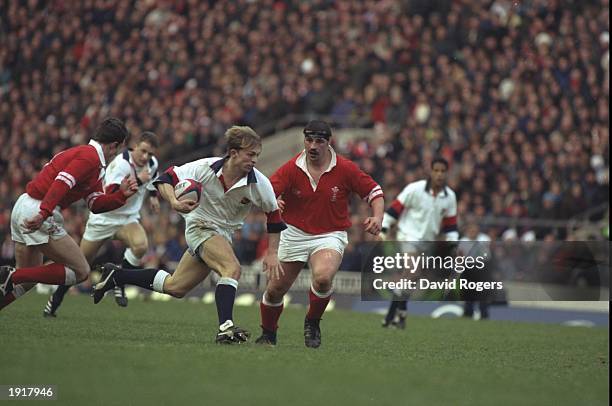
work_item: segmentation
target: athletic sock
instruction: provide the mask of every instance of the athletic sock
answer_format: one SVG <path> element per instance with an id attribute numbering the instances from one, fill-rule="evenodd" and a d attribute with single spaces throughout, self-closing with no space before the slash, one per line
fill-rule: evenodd
<path id="1" fill-rule="evenodd" d="M 76 282 L 76 275 L 74 271 L 63 264 L 51 263 L 51 264 L 34 267 L 24 268 L 19 268 L 12 274 L 11 279 L 14 285 L 28 282 L 36 282 L 54 285 L 74 285 Z"/>
<path id="2" fill-rule="evenodd" d="M 125 252 L 123 257 L 122 266 L 123 269 L 136 269 L 140 268 L 140 258 L 136 257 L 133 252 L 129 247 Z"/>
<path id="3" fill-rule="evenodd" d="M 135 269 L 133 270 L 120 270 L 115 272 L 114 279 L 117 285 L 121 286 L 126 284 L 138 286 L 150 290 L 154 290 L 163 293 L 163 282 L 169 273 L 163 270 L 153 269 Z"/>
<path id="4" fill-rule="evenodd" d="M 308 311 L 306 317 L 308 319 L 321 319 L 322 316 L 331 298 L 333 291 L 331 288 L 329 292 L 323 293 L 317 292 L 312 285 L 309 292 L 309 306 Z"/>
<path id="5" fill-rule="evenodd" d="M 262 300 L 260 304 L 261 321 L 261 325 L 264 330 L 272 332 L 276 332 L 278 328 L 278 321 L 283 310 L 284 306 L 282 301 L 276 304 L 269 302 L 266 298 L 266 294 L 264 293 Z"/>
<path id="6" fill-rule="evenodd" d="M 238 281 L 232 278 L 226 277 L 220 278 L 216 287 L 215 298 L 217 308 L 219 323 L 220 326 L 228 320 L 233 320 L 233 307 L 238 284 Z"/>

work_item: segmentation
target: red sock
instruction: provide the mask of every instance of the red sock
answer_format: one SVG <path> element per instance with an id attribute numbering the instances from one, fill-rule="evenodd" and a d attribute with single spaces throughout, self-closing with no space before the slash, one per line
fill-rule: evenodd
<path id="1" fill-rule="evenodd" d="M 62 285 L 66 283 L 66 272 L 64 264 L 51 263 L 51 264 L 41 266 L 26 268 L 18 268 L 12 275 L 11 279 L 13 284 L 19 284 L 29 282 L 37 282 L 54 285 Z"/>
<path id="2" fill-rule="evenodd" d="M 278 306 L 270 306 L 263 303 L 263 300 L 260 304 L 261 319 L 262 326 L 265 330 L 275 332 L 278 328 L 278 321 L 283 310 L 284 307 L 282 303 Z"/>
<path id="3" fill-rule="evenodd" d="M 2 301 L 0 301 L 0 309 L 2 309 L 12 303 L 16 299 L 15 295 L 11 292 L 2 299 Z"/>
<path id="4" fill-rule="evenodd" d="M 313 292 L 312 285 L 309 291 L 309 306 L 308 311 L 306 317 L 308 319 L 321 319 L 322 316 L 331 298 L 331 291 L 327 297 L 322 298 L 318 296 Z"/>

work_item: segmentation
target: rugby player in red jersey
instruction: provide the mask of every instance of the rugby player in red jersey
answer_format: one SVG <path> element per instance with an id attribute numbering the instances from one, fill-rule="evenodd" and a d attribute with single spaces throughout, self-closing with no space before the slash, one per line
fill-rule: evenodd
<path id="1" fill-rule="evenodd" d="M 123 122 L 116 118 L 111 117 L 103 120 L 96 130 L 89 144 L 70 148 L 59 153 L 51 159 L 26 187 L 26 192 L 19 197 L 13 208 L 11 216 L 11 235 L 15 245 L 16 268 L 9 266 L 0 267 L 0 309 L 9 304 L 38 282 L 55 285 L 74 285 L 86 279 L 90 271 L 90 267 L 78 244 L 68 235 L 63 226 L 64 221 L 60 210 L 65 209 L 77 200 L 84 199 L 92 213 L 100 213 L 110 211 L 125 204 L 127 198 L 134 194 L 138 188 L 136 180 L 126 176 L 118 186 L 103 191 L 103 180 L 107 161 L 115 155 L 128 136 L 128 131 Z M 43 256 L 53 262 L 43 266 Z"/>
<path id="2" fill-rule="evenodd" d="M 283 309 L 283 297 L 293 284 L 302 268 L 308 261 L 312 274 L 312 282 L 309 294 L 309 305 L 304 324 L 305 346 L 315 349 L 321 345 L 320 319 L 331 298 L 334 277 L 339 268 L 345 247 L 348 243 L 346 230 L 351 226 L 348 209 L 350 194 L 355 193 L 370 204 L 373 215 L 364 220 L 363 225 L 366 231 L 374 235 L 380 233 L 384 211 L 384 200 L 382 188 L 352 161 L 338 155 L 330 145 L 331 127 L 325 122 L 313 119 L 304 129 L 304 150 L 278 169 L 270 179 L 281 206 L 283 218 L 288 228 L 281 233 L 278 255 L 283 271 L 279 278 L 269 278 L 260 307 L 263 334 L 257 339 L 257 343 L 275 345 L 277 341 L 278 320 Z"/>

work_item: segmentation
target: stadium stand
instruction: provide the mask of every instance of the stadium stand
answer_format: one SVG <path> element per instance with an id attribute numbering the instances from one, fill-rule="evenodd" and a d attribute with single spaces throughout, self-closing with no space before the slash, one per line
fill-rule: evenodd
<path id="1" fill-rule="evenodd" d="M 153 129 L 164 141 L 159 153 L 162 164 L 183 161 L 190 152 L 203 156 L 222 153 L 221 135 L 232 123 L 249 124 L 264 136 L 294 127 L 315 116 L 331 120 L 337 128 L 367 128 L 369 135 L 335 141 L 338 150 L 355 160 L 382 185 L 388 198 L 393 198 L 404 184 L 422 177 L 434 154 L 441 154 L 451 162 L 451 186 L 458 192 L 459 218 L 472 213 L 482 219 L 493 239 L 512 228 L 519 236 L 533 231 L 537 238 L 562 238 L 579 230 L 592 238 L 605 238 L 587 225 L 609 218 L 609 10 L 606 1 L 444 1 L 407 0 L 401 1 L 213 1 L 179 0 L 51 2 L 2 0 L 0 4 L 0 259 L 9 262 L 13 256 L 9 234 L 10 209 L 30 178 L 57 151 L 82 142 L 89 131 L 103 116 L 115 115 L 125 119 L 132 133 Z M 180 218 L 166 209 L 159 219 L 147 217 L 142 221 L 153 242 L 147 261 L 153 264 L 172 263 L 183 245 Z M 263 217 L 253 214 L 238 237 L 242 260 L 248 262 L 266 248 L 260 244 Z M 85 209 L 73 208 L 66 229 L 79 239 L 85 226 Z M 361 230 L 353 228 L 350 241 L 360 241 Z"/>

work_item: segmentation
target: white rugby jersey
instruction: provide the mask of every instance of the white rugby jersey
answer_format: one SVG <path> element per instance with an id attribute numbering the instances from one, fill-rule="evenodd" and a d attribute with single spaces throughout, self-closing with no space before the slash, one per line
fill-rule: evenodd
<path id="1" fill-rule="evenodd" d="M 146 168 L 151 175 L 150 180 L 140 185 L 137 192 L 128 198 L 126 204 L 114 210 L 108 212 L 97 214 L 91 213 L 89 219 L 99 220 L 117 215 L 124 215 L 129 216 L 134 215 L 138 215 L 142 207 L 145 196 L 150 192 L 157 191 L 153 185 L 153 180 L 158 176 L 158 160 L 153 156 L 146 164 Z M 125 150 L 124 152 L 116 156 L 107 167 L 104 180 L 104 185 L 105 189 L 109 186 L 114 184 L 119 186 L 126 175 L 135 175 L 143 169 L 136 167 L 133 161 L 131 151 Z"/>
<path id="2" fill-rule="evenodd" d="M 194 221 L 233 231 L 241 228 L 246 217 L 253 205 L 260 208 L 267 214 L 278 213 L 278 206 L 272 186 L 268 178 L 255 168 L 226 191 L 220 179 L 223 174 L 223 164 L 227 158 L 211 157 L 190 162 L 178 167 L 171 167 L 154 182 L 157 183 L 170 183 L 175 186 L 180 180 L 191 179 L 196 180 L 202 184 L 202 193 L 198 207 L 184 216 L 188 223 Z M 268 232 L 281 232 L 270 228 L 270 216 Z M 279 216 L 278 221 L 282 221 Z M 281 228 L 285 228 L 284 223 Z"/>
<path id="3" fill-rule="evenodd" d="M 397 197 L 385 213 L 383 220 L 383 229 L 387 229 L 397 221 L 398 223 L 397 240 L 404 241 L 434 241 L 439 233 L 444 232 L 448 241 L 454 241 L 458 240 L 457 223 L 457 208 L 456 195 L 450 187 L 446 186 L 434 197 L 428 180 L 420 180 L 407 185 Z"/>

